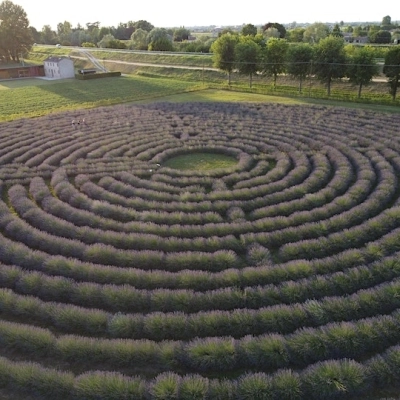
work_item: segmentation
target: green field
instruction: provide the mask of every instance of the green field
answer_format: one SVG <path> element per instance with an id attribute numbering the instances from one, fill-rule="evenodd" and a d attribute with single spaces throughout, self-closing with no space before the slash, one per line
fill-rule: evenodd
<path id="1" fill-rule="evenodd" d="M 185 92 L 199 89 L 198 85 L 192 82 L 176 81 L 164 79 L 153 79 L 142 77 L 129 77 L 123 76 L 116 78 L 106 78 L 98 80 L 80 81 L 73 79 L 58 81 L 44 81 L 40 79 L 30 79 L 18 82 L 10 81 L 1 81 L 1 92 L 0 107 L 2 111 L 0 119 L 4 121 L 27 117 L 34 117 L 54 112 L 102 106 L 134 101 L 158 98 L 166 95 Z"/>
<path id="2" fill-rule="evenodd" d="M 220 154 L 216 153 L 193 153 L 179 156 L 169 159 L 164 165 L 164 166 L 176 169 L 185 170 L 192 170 L 203 171 L 212 170 L 218 168 L 226 168 L 231 167 L 237 163 L 237 159 L 236 161 L 235 158 Z"/>

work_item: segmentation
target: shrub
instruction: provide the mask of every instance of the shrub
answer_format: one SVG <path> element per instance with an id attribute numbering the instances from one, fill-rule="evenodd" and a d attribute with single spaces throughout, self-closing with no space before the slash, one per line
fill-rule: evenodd
<path id="1" fill-rule="evenodd" d="M 18 392 L 24 393 L 29 392 L 43 399 L 52 399 L 57 398 L 70 399 L 73 391 L 74 377 L 72 373 L 43 368 L 39 364 L 35 363 L 24 362 L 12 363 L 4 359 L 0 359 L 0 369 L 1 371 L 3 366 L 7 368 L 8 387 Z M 0 374 L 4 376 L 1 372 Z"/>
<path id="2" fill-rule="evenodd" d="M 247 251 L 247 259 L 250 265 L 262 265 L 271 264 L 272 261 L 270 251 L 265 247 L 257 243 L 255 243 L 250 246 L 249 247 Z"/>
<path id="3" fill-rule="evenodd" d="M 88 47 L 93 48 L 97 46 L 93 43 L 91 42 L 90 42 L 83 42 L 81 45 L 81 47 Z"/>
<path id="4" fill-rule="evenodd" d="M 209 380 L 209 390 L 208 394 L 210 399 L 217 400 L 233 400 L 237 398 L 237 385 L 236 381 L 224 379 L 222 380 L 211 379 L 213 380 Z"/>
<path id="5" fill-rule="evenodd" d="M 170 400 L 179 399 L 179 391 L 181 380 L 180 376 L 172 372 L 167 372 L 157 376 L 151 383 L 149 391 L 152 399 L 157 400 Z"/>
<path id="6" fill-rule="evenodd" d="M 397 373 L 389 364 L 386 359 L 383 355 L 377 355 L 365 363 L 367 369 L 368 377 L 372 385 L 382 388 L 385 388 L 389 386 L 395 385 L 397 380 Z"/>
<path id="7" fill-rule="evenodd" d="M 302 382 L 301 378 L 299 374 L 290 370 L 282 369 L 272 376 L 272 382 L 274 397 L 276 399 L 295 400 L 299 400 L 304 399 L 302 389 Z"/>
<path id="8" fill-rule="evenodd" d="M 4 348 L 16 350 L 29 354 L 34 354 L 44 356 L 51 352 L 55 344 L 54 336 L 47 330 L 36 327 L 2 321 L 0 325 L 0 341 Z"/>
<path id="9" fill-rule="evenodd" d="M 237 389 L 239 398 L 242 400 L 271 400 L 275 399 L 273 385 L 272 380 L 270 376 L 264 373 L 249 373 L 239 378 Z"/>
<path id="10" fill-rule="evenodd" d="M 77 377 L 75 381 L 74 394 L 79 398 L 90 400 L 104 399 L 115 400 L 127 399 L 132 398 L 140 400 L 146 400 L 146 383 L 140 378 L 128 377 L 116 372 L 103 372 L 97 371 L 95 372 L 88 372 Z"/>
<path id="11" fill-rule="evenodd" d="M 258 337 L 247 336 L 242 339 L 241 338 L 238 350 L 239 356 L 242 365 L 245 365 L 251 368 L 262 369 L 278 369 L 289 365 L 289 356 L 288 349 L 283 336 L 275 334 L 271 334 Z"/>
<path id="12" fill-rule="evenodd" d="M 204 400 L 208 398 L 207 393 L 208 395 L 208 379 L 203 377 L 199 375 L 187 375 L 180 381 L 179 395 L 179 399 L 184 400 Z"/>
<path id="13" fill-rule="evenodd" d="M 227 370 L 236 368 L 237 359 L 234 339 L 228 338 L 208 338 L 206 339 L 197 339 L 186 345 L 183 350 L 182 361 L 191 368 L 208 371 L 211 370 Z"/>
<path id="14" fill-rule="evenodd" d="M 143 321 L 143 317 L 136 315 L 126 315 L 121 313 L 117 313 L 108 319 L 107 331 L 111 337 L 125 338 L 129 338 L 140 337 L 143 333 L 144 325 Z"/>
<path id="15" fill-rule="evenodd" d="M 362 394 L 368 389 L 367 374 L 366 368 L 360 364 L 352 360 L 345 359 L 343 360 L 327 361 L 315 364 L 303 371 L 302 375 L 303 385 L 305 396 L 310 399 L 320 400 L 341 399 Z"/>

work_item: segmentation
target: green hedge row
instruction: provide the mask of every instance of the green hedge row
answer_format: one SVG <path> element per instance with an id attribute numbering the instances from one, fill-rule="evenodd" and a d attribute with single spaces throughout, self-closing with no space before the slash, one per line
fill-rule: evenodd
<path id="1" fill-rule="evenodd" d="M 97 72 L 93 74 L 75 74 L 75 79 L 82 80 L 101 79 L 101 78 L 114 77 L 121 76 L 121 72 Z"/>

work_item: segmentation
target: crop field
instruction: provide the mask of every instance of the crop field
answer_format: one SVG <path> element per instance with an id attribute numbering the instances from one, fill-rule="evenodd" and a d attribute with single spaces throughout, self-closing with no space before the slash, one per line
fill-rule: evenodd
<path id="1" fill-rule="evenodd" d="M 0 123 L 0 390 L 41 399 L 122 399 L 303 400 L 364 399 L 394 396 L 400 384 L 400 190 L 400 115 L 319 105 L 198 102 L 174 103 L 161 102 L 150 104 L 128 104 L 73 110 Z"/>

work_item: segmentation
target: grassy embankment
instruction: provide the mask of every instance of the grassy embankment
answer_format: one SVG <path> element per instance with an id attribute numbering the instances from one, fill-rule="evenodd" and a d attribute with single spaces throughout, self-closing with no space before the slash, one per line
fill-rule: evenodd
<path id="1" fill-rule="evenodd" d="M 199 55 L 176 53 L 155 54 L 150 52 L 112 51 L 99 49 L 84 49 L 92 52 L 95 57 L 111 71 L 118 70 L 125 74 L 176 79 L 188 81 L 194 81 L 210 88 L 220 88 L 253 93 L 314 99 L 348 101 L 366 104 L 374 104 L 399 105 L 399 101 L 393 102 L 389 93 L 389 88 L 384 76 L 380 75 L 380 81 L 375 81 L 363 87 L 360 100 L 357 98 L 358 86 L 350 84 L 345 80 L 335 80 L 331 86 L 331 94 L 329 99 L 326 92 L 326 87 L 314 78 L 307 79 L 302 85 L 302 90 L 299 94 L 299 82 L 286 76 L 278 76 L 277 86 L 273 87 L 273 77 L 257 76 L 253 77 L 253 83 L 250 89 L 249 84 L 249 78 L 235 73 L 232 74 L 230 87 L 228 83 L 226 74 L 213 68 L 211 55 Z M 29 56 L 29 62 L 39 62 L 51 54 L 61 54 L 70 55 L 75 61 L 77 68 L 94 66 L 85 57 L 80 48 L 60 48 L 35 46 Z"/>

